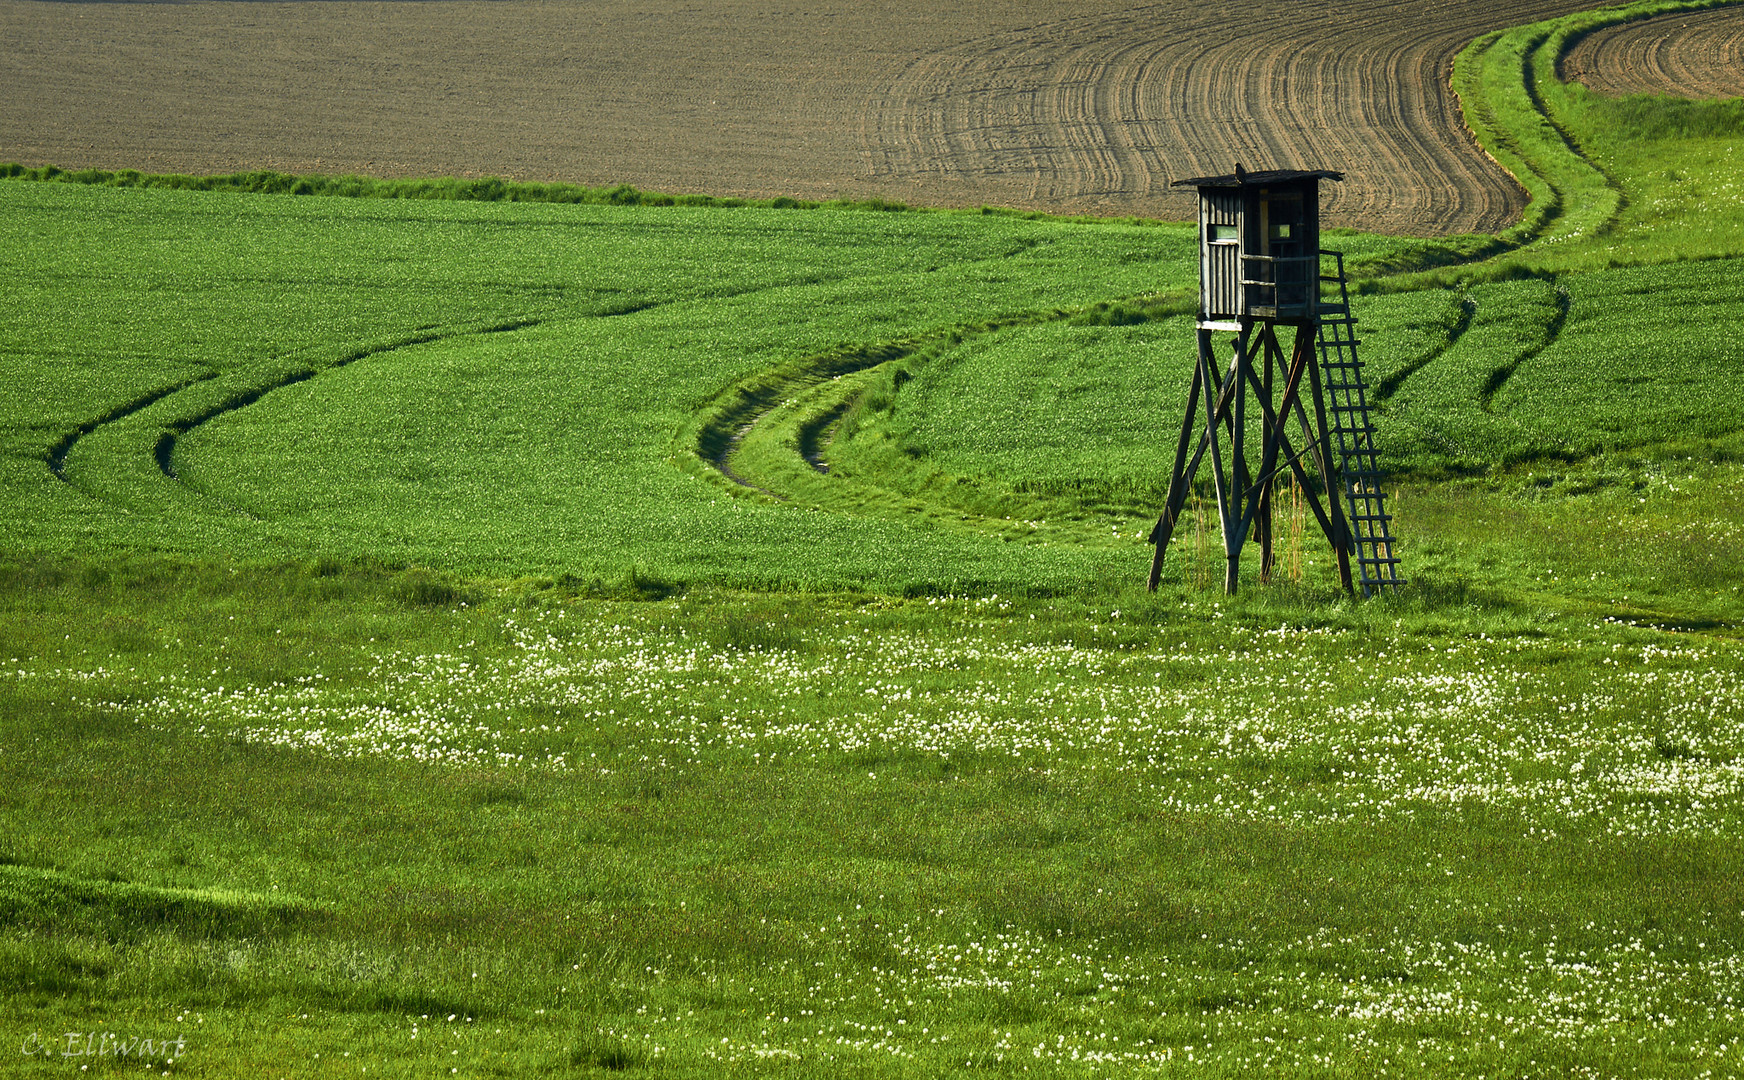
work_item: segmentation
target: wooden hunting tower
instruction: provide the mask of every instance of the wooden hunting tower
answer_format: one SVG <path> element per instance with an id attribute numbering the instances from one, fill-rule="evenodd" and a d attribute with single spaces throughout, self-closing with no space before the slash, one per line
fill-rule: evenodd
<path id="1" fill-rule="evenodd" d="M 1364 595 L 1400 585 L 1384 503 L 1341 253 L 1320 249 L 1319 186 L 1321 180 L 1341 181 L 1342 174 L 1331 170 L 1245 172 L 1238 163 L 1232 175 L 1176 181 L 1199 191 L 1200 302 L 1197 323 L 1198 354 L 1165 507 L 1149 539 L 1156 547 L 1148 585 L 1153 592 L 1159 584 L 1165 552 L 1199 466 L 1209 451 L 1226 558 L 1225 592 L 1235 593 L 1240 553 L 1250 534 L 1262 547 L 1260 578 L 1267 581 L 1273 567 L 1272 496 L 1277 480 L 1292 474 L 1335 553 L 1343 587 L 1353 590 L 1352 555 Z M 1214 360 L 1216 333 L 1234 334 L 1227 368 Z M 1249 447 L 1249 392 L 1261 415 L 1256 447 Z M 1296 328 L 1288 358 L 1278 340 L 1278 327 Z M 1294 446 L 1287 428 L 1292 418 L 1299 422 L 1301 447 Z M 1332 275 L 1321 271 L 1327 257 L 1336 261 Z M 1258 469 L 1250 467 L 1251 449 L 1258 449 Z M 1323 295 L 1335 283 L 1336 300 Z"/>

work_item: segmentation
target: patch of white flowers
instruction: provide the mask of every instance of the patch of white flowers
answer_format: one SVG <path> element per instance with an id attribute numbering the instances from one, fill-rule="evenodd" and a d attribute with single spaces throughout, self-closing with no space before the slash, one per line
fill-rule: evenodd
<path id="1" fill-rule="evenodd" d="M 144 722 L 345 756 L 380 756 L 450 764 L 610 770 L 629 764 L 675 765 L 729 753 L 760 762 L 827 759 L 852 754 L 995 755 L 1066 776 L 1114 770 L 1158 777 L 1155 794 L 1164 807 L 1238 818 L 1296 821 L 1383 820 L 1464 805 L 1504 806 L 1535 821 L 1537 836 L 1585 823 L 1619 835 L 1722 834 L 1744 823 L 1744 687 L 1733 658 L 1692 643 L 1612 645 L 1609 655 L 1561 670 L 1570 648 L 1552 639 L 1375 639 L 1328 631 L 1217 626 L 1190 644 L 1150 647 L 1007 640 L 978 623 L 958 622 L 952 634 L 874 631 L 849 618 L 809 634 L 798 648 L 725 648 L 656 629 L 546 614 L 508 624 L 512 648 L 494 655 L 384 653 L 365 678 L 338 684 L 320 675 L 266 685 L 236 685 L 220 673 L 192 672 L 163 680 L 149 696 L 115 705 Z"/>

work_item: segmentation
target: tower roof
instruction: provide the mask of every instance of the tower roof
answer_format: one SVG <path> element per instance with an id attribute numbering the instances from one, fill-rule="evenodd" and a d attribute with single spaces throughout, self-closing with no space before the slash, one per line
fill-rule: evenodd
<path id="1" fill-rule="evenodd" d="M 1248 186 L 1276 184 L 1309 178 L 1341 181 L 1345 178 L 1342 172 L 1331 170 L 1279 170 L 1252 172 L 1243 172 L 1238 164 L 1236 173 L 1227 175 L 1176 180 L 1172 186 L 1186 186 L 1224 188 L 1239 188 Z"/>

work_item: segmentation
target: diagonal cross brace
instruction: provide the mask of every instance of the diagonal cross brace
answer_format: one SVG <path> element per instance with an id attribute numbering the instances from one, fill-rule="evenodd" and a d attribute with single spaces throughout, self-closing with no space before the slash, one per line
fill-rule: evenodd
<path id="1" fill-rule="evenodd" d="M 1219 497 L 1222 501 L 1220 456 L 1217 452 L 1214 435 L 1217 424 L 1227 422 L 1233 426 L 1229 413 L 1233 397 L 1242 385 L 1238 376 L 1242 359 L 1239 347 L 1223 380 L 1216 386 L 1217 398 L 1211 401 L 1211 384 L 1215 382 L 1207 351 L 1202 347 L 1194 371 L 1188 397 L 1188 406 L 1177 448 L 1175 468 L 1165 508 L 1149 536 L 1150 542 L 1156 546 L 1148 586 L 1154 592 L 1160 582 L 1163 558 L 1187 496 L 1188 490 L 1206 451 L 1210 449 L 1214 456 L 1214 468 L 1218 469 Z M 1189 460 L 1189 451 L 1201 396 L 1206 399 L 1208 419 Z"/>

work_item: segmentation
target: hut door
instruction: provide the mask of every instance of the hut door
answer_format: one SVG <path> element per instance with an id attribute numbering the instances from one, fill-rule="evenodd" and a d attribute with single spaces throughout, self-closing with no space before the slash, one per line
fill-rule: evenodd
<path id="1" fill-rule="evenodd" d="M 1245 313 L 1241 280 L 1243 276 L 1241 235 L 1243 206 L 1240 192 L 1211 191 L 1202 193 L 1200 210 L 1202 239 L 1201 272 L 1202 316 L 1210 319 L 1234 317 Z"/>
<path id="2" fill-rule="evenodd" d="M 1299 190 L 1269 194 L 1262 191 L 1259 203 L 1260 231 L 1260 252 L 1269 264 L 1267 276 L 1275 285 L 1268 305 L 1278 310 L 1279 314 L 1295 313 L 1310 303 L 1312 279 L 1317 275 L 1317 263 L 1311 266 L 1305 246 L 1306 219 L 1304 201 Z"/>

